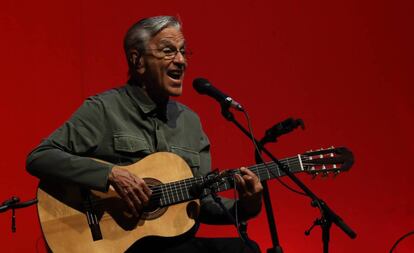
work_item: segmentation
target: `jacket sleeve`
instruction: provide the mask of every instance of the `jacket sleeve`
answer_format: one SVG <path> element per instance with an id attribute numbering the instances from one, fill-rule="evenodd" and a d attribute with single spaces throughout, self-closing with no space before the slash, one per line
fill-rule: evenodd
<path id="1" fill-rule="evenodd" d="M 87 157 L 96 149 L 104 133 L 103 125 L 105 124 L 105 118 L 103 106 L 99 100 L 92 98 L 88 98 L 84 103 L 72 116 L 69 120 L 56 130 L 27 156 L 26 167 L 29 173 L 41 179 L 56 180 L 65 181 L 81 185 L 93 189 L 104 191 L 108 189 L 108 176 L 113 165 L 102 163 Z"/>

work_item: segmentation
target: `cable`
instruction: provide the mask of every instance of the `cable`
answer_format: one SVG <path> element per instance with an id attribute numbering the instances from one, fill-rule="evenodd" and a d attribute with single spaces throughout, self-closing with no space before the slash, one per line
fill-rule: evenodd
<path id="1" fill-rule="evenodd" d="M 241 228 L 241 222 L 239 222 L 238 211 L 238 206 L 239 196 L 238 194 L 236 180 L 235 175 L 233 175 L 234 190 L 235 208 L 235 224 L 237 232 L 239 236 L 239 237 L 244 244 L 254 252 L 257 252 L 257 250 L 248 236 L 247 232 L 246 231 L 246 225 L 243 226 L 245 226 L 242 233 L 240 226 Z"/>
<path id="2" fill-rule="evenodd" d="M 412 231 L 411 231 L 405 234 L 396 241 L 392 247 L 390 251 L 390 253 L 392 253 L 399 243 L 406 238 L 412 235 L 414 235 L 414 230 Z"/>
<path id="3" fill-rule="evenodd" d="M 254 137 L 252 125 L 248 114 L 246 110 L 244 110 L 243 113 L 245 116 L 247 121 L 250 134 L 250 138 L 254 146 L 257 153 L 262 161 L 264 161 L 261 152 L 260 152 Z M 266 163 L 263 163 L 267 170 L 275 177 L 278 182 L 291 191 L 300 195 L 305 196 L 307 197 L 308 196 L 304 193 L 292 188 L 284 182 L 278 177 L 274 174 L 272 170 L 269 168 L 268 167 Z"/>

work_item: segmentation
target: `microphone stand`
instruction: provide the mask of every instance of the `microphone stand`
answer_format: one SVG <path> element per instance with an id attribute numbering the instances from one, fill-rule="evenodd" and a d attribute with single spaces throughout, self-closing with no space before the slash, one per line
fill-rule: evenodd
<path id="1" fill-rule="evenodd" d="M 15 209 L 17 209 L 27 207 L 32 205 L 38 202 L 38 200 L 36 199 L 31 200 L 24 202 L 20 202 L 20 199 L 17 197 L 13 196 L 13 197 L 3 202 L 1 206 L 0 207 L 0 213 L 5 212 L 10 209 L 12 209 L 12 224 L 11 228 L 13 233 L 17 232 L 16 231 L 16 222 Z"/>
<path id="2" fill-rule="evenodd" d="M 312 228 L 317 225 L 321 226 L 322 231 L 323 251 L 325 253 L 329 253 L 329 249 L 330 229 L 333 222 L 336 225 L 345 233 L 351 238 L 353 239 L 356 237 L 356 233 L 331 209 L 329 207 L 323 200 L 318 197 L 302 182 L 292 173 L 259 142 L 254 138 L 250 134 L 234 117 L 233 113 L 229 111 L 229 105 L 225 103 L 221 103 L 221 112 L 224 118 L 229 121 L 235 124 L 248 138 L 253 140 L 256 144 L 260 150 L 270 157 L 275 164 L 297 185 L 301 188 L 303 192 L 307 194 L 312 200 L 311 205 L 320 209 L 321 213 L 321 217 L 316 220 L 313 225 L 305 234 L 309 233 Z"/>
<path id="3" fill-rule="evenodd" d="M 215 202 L 217 203 L 226 214 L 228 218 L 235 226 L 238 231 L 242 241 L 246 246 L 252 250 L 252 252 L 257 253 L 258 250 L 252 242 L 248 236 L 247 231 L 247 225 L 245 221 L 243 221 L 239 224 L 236 223 L 236 221 L 232 215 L 229 211 L 224 205 L 221 199 L 214 190 L 215 189 L 210 188 L 210 194 Z"/>
<path id="4" fill-rule="evenodd" d="M 272 244 L 273 247 L 267 249 L 267 253 L 283 253 L 283 251 L 279 241 L 274 214 L 271 202 L 269 190 L 268 186 L 267 181 L 263 181 L 262 183 L 261 181 L 263 188 L 263 199 L 269 228 L 271 236 Z M 264 162 L 261 158 L 261 157 L 257 151 L 255 151 L 255 159 L 257 164 L 261 163 L 265 163 Z M 265 143 L 258 142 L 263 145 Z"/>
<path id="5" fill-rule="evenodd" d="M 266 213 L 267 218 L 272 241 L 272 248 L 267 249 L 267 253 L 283 253 L 283 250 L 281 246 L 279 241 L 278 236 L 274 214 L 272 207 L 268 185 L 267 181 L 262 181 L 263 189 L 263 199 L 265 207 Z M 282 135 L 292 131 L 299 126 L 304 130 L 304 122 L 300 119 L 295 120 L 291 118 L 289 118 L 279 123 L 274 126 L 266 131 L 264 136 L 258 143 L 263 146 L 267 143 L 272 142 L 276 142 L 278 137 Z M 260 151 L 255 150 L 255 160 L 257 164 L 265 162 L 261 159 Z"/>
<path id="6" fill-rule="evenodd" d="M 201 199 L 207 196 L 207 195 L 211 195 L 213 199 L 220 207 L 225 213 L 230 222 L 235 225 L 236 228 L 239 233 L 240 238 L 245 245 L 252 250 L 253 253 L 257 253 L 258 249 L 252 242 L 248 236 L 247 231 L 247 225 L 245 221 L 241 221 L 240 223 L 237 223 L 236 220 L 230 212 L 225 206 L 221 199 L 218 195 L 215 189 L 214 185 L 219 183 L 222 179 L 221 175 L 225 174 L 224 173 L 220 175 L 217 169 L 209 173 L 206 177 L 206 181 L 199 185 L 194 185 L 191 189 L 192 194 L 197 197 Z M 207 190 L 207 193 L 204 191 Z"/>

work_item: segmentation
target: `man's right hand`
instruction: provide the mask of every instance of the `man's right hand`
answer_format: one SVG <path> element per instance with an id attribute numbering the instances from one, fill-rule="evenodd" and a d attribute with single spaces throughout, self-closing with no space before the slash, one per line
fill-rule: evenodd
<path id="1" fill-rule="evenodd" d="M 108 178 L 109 182 L 115 189 L 121 198 L 126 202 L 130 209 L 133 214 L 138 217 L 143 207 L 147 205 L 149 201 L 152 192 L 143 179 L 136 176 L 127 170 L 122 168 L 118 166 L 114 166 Z"/>

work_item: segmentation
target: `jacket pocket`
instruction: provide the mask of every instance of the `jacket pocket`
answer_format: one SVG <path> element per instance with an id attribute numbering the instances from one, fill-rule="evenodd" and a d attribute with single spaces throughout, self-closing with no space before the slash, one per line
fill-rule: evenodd
<path id="1" fill-rule="evenodd" d="M 150 149 L 148 144 L 144 138 L 142 137 L 126 134 L 114 134 L 113 138 L 114 144 L 114 149 L 117 151 L 122 152 L 133 153 L 140 152 L 148 154 L 150 153 Z"/>
<path id="2" fill-rule="evenodd" d="M 190 167 L 199 167 L 200 165 L 200 156 L 198 152 L 185 148 L 174 146 L 170 146 L 171 152 L 176 154 L 183 158 L 187 163 L 189 166 Z"/>

